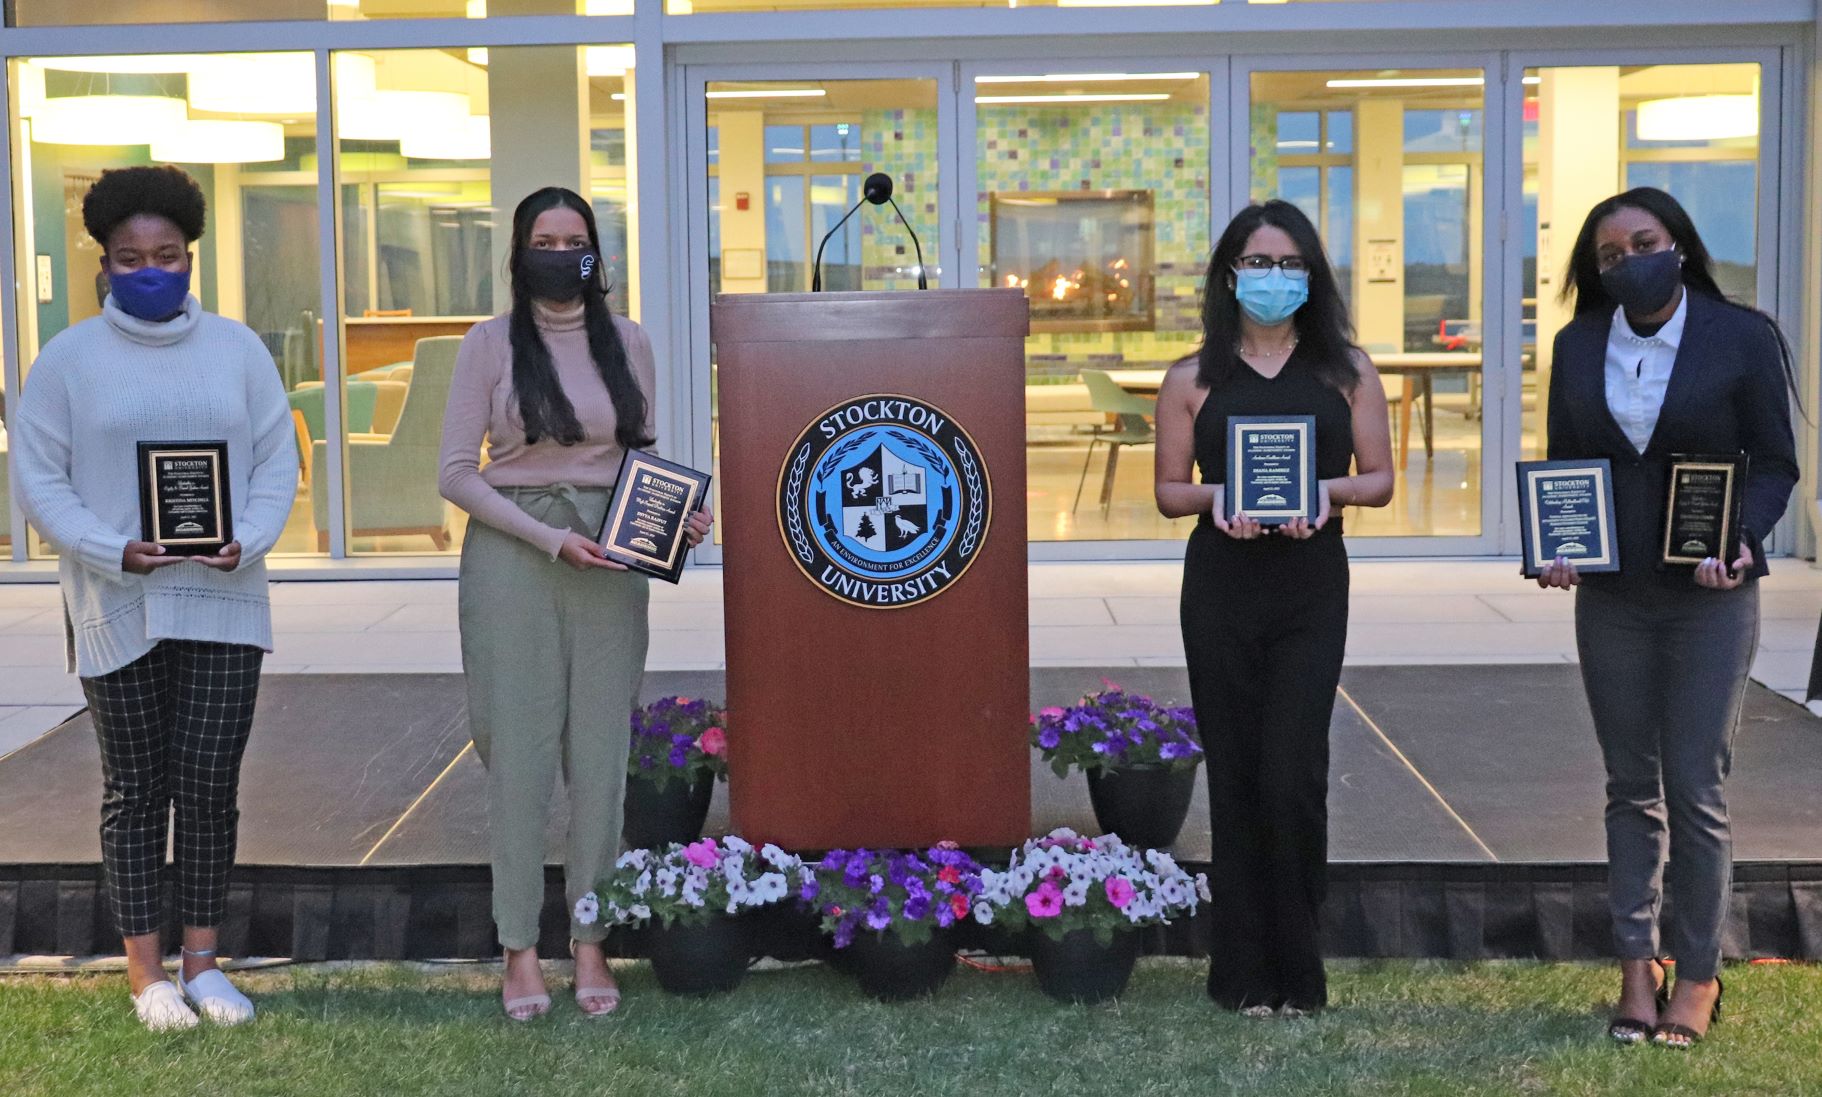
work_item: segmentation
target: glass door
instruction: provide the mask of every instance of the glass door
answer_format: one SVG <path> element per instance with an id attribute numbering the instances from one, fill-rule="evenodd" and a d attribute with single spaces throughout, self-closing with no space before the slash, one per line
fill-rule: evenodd
<path id="1" fill-rule="evenodd" d="M 714 462 L 720 484 L 716 372 L 708 329 L 710 301 L 719 293 L 809 292 L 820 246 L 822 286 L 826 291 L 916 289 L 920 262 L 931 288 L 957 285 L 955 214 L 950 191 L 954 101 L 951 67 L 767 65 L 684 69 L 689 104 L 685 121 L 692 186 L 689 227 L 692 404 L 710 413 L 696 416 L 695 459 Z M 893 178 L 893 198 L 916 233 L 915 241 L 885 206 L 862 208 L 842 225 L 842 218 L 861 198 L 863 180 L 878 171 Z M 705 562 L 718 560 L 718 544 L 703 547 Z"/>
<path id="2" fill-rule="evenodd" d="M 1502 423 L 1491 375 L 1499 368 L 1501 331 L 1485 322 L 1501 266 L 1488 260 L 1500 247 L 1497 204 L 1488 202 L 1487 179 L 1499 179 L 1503 157 L 1498 114 L 1489 110 L 1487 73 L 1499 71 L 1493 58 L 1459 64 L 1361 65 L 1237 62 L 1233 79 L 1233 194 L 1240 200 L 1284 199 L 1301 207 L 1319 228 L 1352 314 L 1358 343 L 1370 353 L 1385 383 L 1390 409 L 1396 487 L 1390 507 L 1347 511 L 1347 530 L 1361 551 L 1378 555 L 1494 551 L 1498 520 L 1500 469 Z"/>

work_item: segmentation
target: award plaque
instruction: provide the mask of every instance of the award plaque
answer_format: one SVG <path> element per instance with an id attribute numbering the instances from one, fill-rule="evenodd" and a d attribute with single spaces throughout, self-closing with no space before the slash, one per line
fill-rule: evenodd
<path id="1" fill-rule="evenodd" d="M 233 540 L 230 496 L 228 482 L 228 444 L 224 441 L 180 441 L 176 442 L 139 442 L 137 446 L 142 540 L 159 544 L 170 554 L 188 556 L 212 556 Z"/>
<path id="2" fill-rule="evenodd" d="M 1227 519 L 1241 513 L 1265 526 L 1281 525 L 1299 517 L 1314 520 L 1320 511 L 1315 468 L 1315 420 L 1313 416 L 1233 416 L 1228 418 L 1228 457 L 1224 508 Z"/>
<path id="3" fill-rule="evenodd" d="M 1716 455 L 1672 454 L 1669 465 L 1669 483 L 1662 558 L 1663 565 L 1695 565 L 1712 556 L 1730 568 L 1739 551 L 1739 526 L 1748 461 L 1744 454 Z"/>
<path id="4" fill-rule="evenodd" d="M 1521 574 L 1534 579 L 1559 556 L 1567 560 L 1582 573 L 1618 572 L 1619 566 L 1616 543 L 1611 465 L 1606 458 L 1583 461 L 1522 461 L 1517 464 L 1518 496 L 1523 554 Z"/>
<path id="5" fill-rule="evenodd" d="M 711 476 L 662 459 L 641 450 L 627 450 L 598 541 L 609 559 L 673 584 L 679 582 L 688 548 L 685 525 L 688 517 L 703 506 Z"/>

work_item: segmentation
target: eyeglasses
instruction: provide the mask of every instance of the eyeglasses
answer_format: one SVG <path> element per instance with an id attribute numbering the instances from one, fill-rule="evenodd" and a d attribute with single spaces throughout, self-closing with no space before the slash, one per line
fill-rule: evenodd
<path id="1" fill-rule="evenodd" d="M 1303 257 L 1294 255 L 1277 258 L 1261 254 L 1250 254 L 1240 257 L 1237 261 L 1235 269 L 1240 276 L 1251 278 L 1263 278 L 1275 267 L 1283 271 L 1286 277 L 1295 280 L 1303 280 L 1309 277 L 1309 269 Z"/>

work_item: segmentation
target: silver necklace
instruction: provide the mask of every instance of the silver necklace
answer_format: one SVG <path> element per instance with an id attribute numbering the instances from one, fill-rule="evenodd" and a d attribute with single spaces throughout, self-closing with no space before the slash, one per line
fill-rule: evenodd
<path id="1" fill-rule="evenodd" d="M 1240 353 L 1249 357 L 1274 358 L 1285 355 L 1296 348 L 1298 340 L 1293 339 L 1286 345 L 1274 351 L 1267 351 L 1247 348 L 1243 342 L 1240 347 Z"/>

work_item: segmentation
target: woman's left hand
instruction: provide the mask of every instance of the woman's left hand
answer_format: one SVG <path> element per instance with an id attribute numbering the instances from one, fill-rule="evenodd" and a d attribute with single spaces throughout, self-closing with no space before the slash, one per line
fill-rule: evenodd
<path id="1" fill-rule="evenodd" d="M 1754 563 L 1754 558 L 1750 548 L 1742 543 L 1740 551 L 1740 558 L 1735 561 L 1730 569 L 1724 568 L 1721 560 L 1711 557 L 1696 566 L 1694 577 L 1698 585 L 1715 590 L 1733 590 L 1741 586 Z"/>
<path id="2" fill-rule="evenodd" d="M 714 519 L 712 513 L 705 509 L 694 512 L 686 521 L 685 535 L 692 548 L 700 545 L 709 533 L 713 525 Z"/>
<path id="3" fill-rule="evenodd" d="M 237 540 L 223 547 L 216 555 L 192 557 L 195 562 L 222 572 L 234 572 L 241 561 L 242 548 Z"/>
<path id="4" fill-rule="evenodd" d="M 1328 481 L 1318 481 L 1318 513 L 1313 521 L 1301 517 L 1293 519 L 1277 528 L 1279 534 L 1292 539 L 1305 540 L 1315 535 L 1326 523 L 1330 515 L 1331 506 L 1330 491 Z"/>

